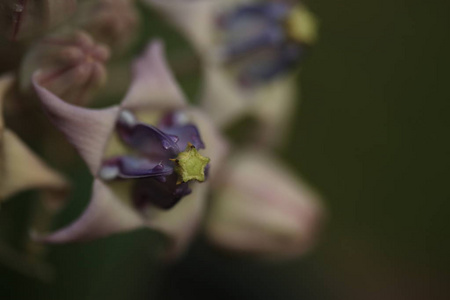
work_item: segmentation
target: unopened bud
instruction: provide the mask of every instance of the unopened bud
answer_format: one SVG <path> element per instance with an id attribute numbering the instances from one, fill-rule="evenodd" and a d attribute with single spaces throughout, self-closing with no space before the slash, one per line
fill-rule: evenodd
<path id="1" fill-rule="evenodd" d="M 138 19 L 138 15 L 132 1 L 128 0 L 100 0 L 98 1 L 94 1 L 86 2 L 80 9 L 76 19 L 77 25 L 88 32 L 97 40 L 106 44 L 116 51 L 120 51 L 130 45 L 137 31 Z"/>
<path id="2" fill-rule="evenodd" d="M 56 95 L 67 101 L 80 105 L 86 104 L 93 92 L 103 85 L 106 81 L 107 73 L 105 66 L 106 61 L 109 59 L 110 53 L 109 48 L 101 44 L 96 43 L 91 36 L 84 32 L 80 31 L 76 31 L 65 35 L 45 37 L 27 56 L 21 68 L 21 89 L 28 90 L 31 86 L 31 77 L 34 72 L 38 70 L 37 79 L 41 85 L 45 87 Z"/>
<path id="3" fill-rule="evenodd" d="M 254 151 L 241 153 L 228 164 L 221 187 L 212 202 L 206 225 L 206 232 L 209 239 L 215 244 L 233 252 L 267 258 L 288 258 L 300 255 L 311 248 L 316 238 L 322 215 L 322 207 L 318 198 L 304 183 L 298 180 L 280 164 L 267 155 Z"/>

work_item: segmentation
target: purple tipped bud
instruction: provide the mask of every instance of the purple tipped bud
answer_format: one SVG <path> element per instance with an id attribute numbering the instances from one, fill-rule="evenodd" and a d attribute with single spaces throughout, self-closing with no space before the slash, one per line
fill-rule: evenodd
<path id="1" fill-rule="evenodd" d="M 106 82 L 107 73 L 105 65 L 110 55 L 109 48 L 101 44 L 96 43 L 91 36 L 81 30 L 67 34 L 44 37 L 37 46 L 29 52 L 25 59 L 21 69 L 21 88 L 27 90 L 31 85 L 30 80 L 31 74 L 38 70 L 37 79 L 41 86 L 45 87 L 56 95 L 69 102 L 80 105 L 86 104 L 94 92 Z"/>

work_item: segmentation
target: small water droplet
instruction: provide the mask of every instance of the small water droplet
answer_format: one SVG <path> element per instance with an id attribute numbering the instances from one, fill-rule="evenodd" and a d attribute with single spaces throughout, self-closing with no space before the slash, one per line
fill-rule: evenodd
<path id="1" fill-rule="evenodd" d="M 166 140 L 163 140 L 162 143 L 163 148 L 167 150 L 170 148 L 171 148 L 171 147 L 170 143 Z"/>
<path id="2" fill-rule="evenodd" d="M 169 135 L 169 136 L 174 143 L 177 143 L 179 141 L 179 137 L 175 135 Z"/>
<path id="3" fill-rule="evenodd" d="M 119 173 L 119 170 L 117 166 L 110 166 L 106 165 L 102 167 L 99 173 L 100 178 L 101 178 L 106 181 L 116 179 Z"/>

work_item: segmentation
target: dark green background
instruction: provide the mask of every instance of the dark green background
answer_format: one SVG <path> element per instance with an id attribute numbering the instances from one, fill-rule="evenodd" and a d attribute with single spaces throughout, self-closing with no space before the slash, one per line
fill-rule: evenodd
<path id="1" fill-rule="evenodd" d="M 449 70 L 449 24 L 450 1 L 389 0 L 373 1 L 316 1 L 307 1 L 321 19 L 321 40 L 304 67 L 302 81 L 304 101 L 288 155 L 296 164 L 320 189 L 326 197 L 331 216 L 318 259 L 330 284 L 341 292 L 335 299 L 351 298 L 366 299 L 409 299 L 414 296 L 423 299 L 433 299 L 444 296 L 441 284 L 448 282 L 450 245 L 448 241 L 450 225 L 449 183 L 450 175 L 450 144 L 448 140 L 450 99 L 448 90 Z"/>
<path id="2" fill-rule="evenodd" d="M 301 78 L 302 90 L 302 103 L 289 144 L 281 153 L 286 160 L 323 193 L 330 217 L 323 231 L 323 239 L 314 253 L 300 260 L 279 265 L 264 264 L 233 258 L 208 247 L 200 237 L 183 261 L 164 271 L 147 255 L 155 242 L 160 243 L 160 236 L 144 231 L 110 238 L 85 245 L 53 247 L 49 258 L 61 275 L 55 284 L 41 284 L 6 269 L 0 269 L 0 299 L 48 299 L 49 295 L 57 299 L 107 299 L 131 299 L 135 296 L 148 294 L 165 299 L 209 298 L 222 299 L 446 299 L 445 286 L 449 281 L 450 226 L 449 217 L 450 144 L 448 140 L 450 103 L 448 88 L 450 44 L 449 40 L 450 2 L 443 0 L 420 1 L 416 0 L 340 1 L 314 0 L 307 3 L 321 20 L 320 41 L 304 64 Z M 77 190 L 78 196 L 88 196 L 89 178 Z M 65 216 L 72 217 L 83 208 L 72 205 Z M 9 210 L 17 214 L 20 204 L 10 204 Z"/>

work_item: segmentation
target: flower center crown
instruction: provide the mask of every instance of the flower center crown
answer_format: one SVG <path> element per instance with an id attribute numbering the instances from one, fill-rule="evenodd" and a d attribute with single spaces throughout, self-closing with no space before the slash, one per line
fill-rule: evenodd
<path id="1" fill-rule="evenodd" d="M 198 150 L 206 148 L 196 126 L 188 121 L 183 112 L 171 112 L 163 116 L 157 126 L 153 126 L 138 121 L 132 112 L 125 110 L 120 113 L 116 127 L 118 135 L 123 143 L 131 149 L 131 153 L 108 158 L 103 163 L 100 175 L 104 180 L 114 180 L 135 179 L 132 191 L 133 202 L 137 208 L 144 209 L 151 204 L 167 210 L 172 207 L 185 196 L 192 192 L 189 186 L 192 181 L 202 182 L 206 180 L 209 167 L 210 159 L 201 155 Z"/>

